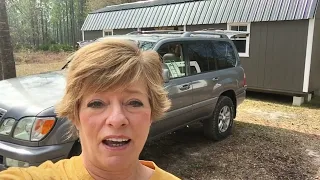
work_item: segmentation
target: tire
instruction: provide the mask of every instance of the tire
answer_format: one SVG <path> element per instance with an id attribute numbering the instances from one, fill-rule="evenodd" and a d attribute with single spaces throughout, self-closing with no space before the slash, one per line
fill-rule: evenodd
<path id="1" fill-rule="evenodd" d="M 218 141 L 224 139 L 229 136 L 232 132 L 235 108 L 233 101 L 229 97 L 225 96 L 221 96 L 218 100 L 218 101 L 214 110 L 213 115 L 211 118 L 205 120 L 203 124 L 205 138 L 206 137 L 210 139 Z M 219 125 L 220 122 L 220 127 Z"/>
<path id="2" fill-rule="evenodd" d="M 71 157 L 80 155 L 82 151 L 80 141 L 78 140 L 76 141 L 75 142 L 69 154 L 69 158 L 71 158 Z"/>

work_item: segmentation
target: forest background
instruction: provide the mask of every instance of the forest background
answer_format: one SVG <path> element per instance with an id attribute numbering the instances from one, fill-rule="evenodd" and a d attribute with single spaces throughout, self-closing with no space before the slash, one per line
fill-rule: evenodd
<path id="1" fill-rule="evenodd" d="M 76 42 L 82 40 L 81 28 L 87 15 L 91 12 L 109 5 L 113 5 L 138 1 L 136 0 L 7 0 L 6 4 L 12 44 L 15 51 L 23 50 L 27 49 L 47 51 L 71 51 L 75 48 Z"/>

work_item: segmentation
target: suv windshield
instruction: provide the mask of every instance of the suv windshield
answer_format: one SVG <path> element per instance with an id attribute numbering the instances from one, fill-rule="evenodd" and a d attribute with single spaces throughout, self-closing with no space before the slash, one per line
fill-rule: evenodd
<path id="1" fill-rule="evenodd" d="M 129 36 L 112 36 L 108 37 L 105 37 L 97 39 L 96 41 L 100 41 L 105 39 L 108 38 L 125 39 L 133 41 L 137 44 L 140 49 L 144 51 L 153 49 L 155 45 L 158 40 L 157 38 L 147 37 Z M 68 68 L 68 64 L 71 62 L 69 60 L 64 66 L 62 69 L 64 69 Z M 94 42 L 93 40 L 92 42 Z M 90 44 L 89 42 L 88 44 Z"/>
<path id="2" fill-rule="evenodd" d="M 145 41 L 138 41 L 138 45 L 140 49 L 145 50 L 143 51 L 153 49 L 154 45 L 155 47 L 155 42 Z"/>
<path id="3" fill-rule="evenodd" d="M 109 39 L 113 38 L 118 39 L 124 39 L 133 41 L 137 44 L 139 48 L 145 51 L 145 50 L 149 50 L 153 49 L 156 43 L 159 39 L 160 38 L 152 36 L 134 35 L 115 35 L 113 36 L 112 36 L 100 38 L 96 41 L 100 41 L 103 40 L 107 38 Z"/>

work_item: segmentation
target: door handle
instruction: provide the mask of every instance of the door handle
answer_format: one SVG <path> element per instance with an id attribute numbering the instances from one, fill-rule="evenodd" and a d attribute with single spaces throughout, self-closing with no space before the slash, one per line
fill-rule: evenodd
<path id="1" fill-rule="evenodd" d="M 212 79 L 214 81 L 218 81 L 219 79 L 220 78 L 216 77 Z"/>
<path id="2" fill-rule="evenodd" d="M 190 84 L 185 84 L 181 86 L 178 88 L 181 90 L 186 90 L 190 88 Z"/>

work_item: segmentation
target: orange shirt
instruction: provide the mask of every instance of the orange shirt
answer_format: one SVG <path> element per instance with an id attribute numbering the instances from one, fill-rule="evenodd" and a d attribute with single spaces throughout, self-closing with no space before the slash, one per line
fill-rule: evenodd
<path id="1" fill-rule="evenodd" d="M 80 156 L 76 156 L 69 159 L 60 160 L 56 163 L 50 162 L 52 161 L 47 161 L 40 165 L 36 167 L 21 168 L 11 167 L 4 171 L 0 172 L 0 179 L 3 180 L 23 180 L 21 179 L 28 180 L 64 180 L 68 179 L 73 180 L 91 180 L 93 179 L 84 166 L 82 160 Z M 150 179 L 151 180 L 180 180 L 180 179 L 156 166 L 156 164 L 151 161 L 139 161 L 144 165 L 154 170 L 154 172 Z"/>

